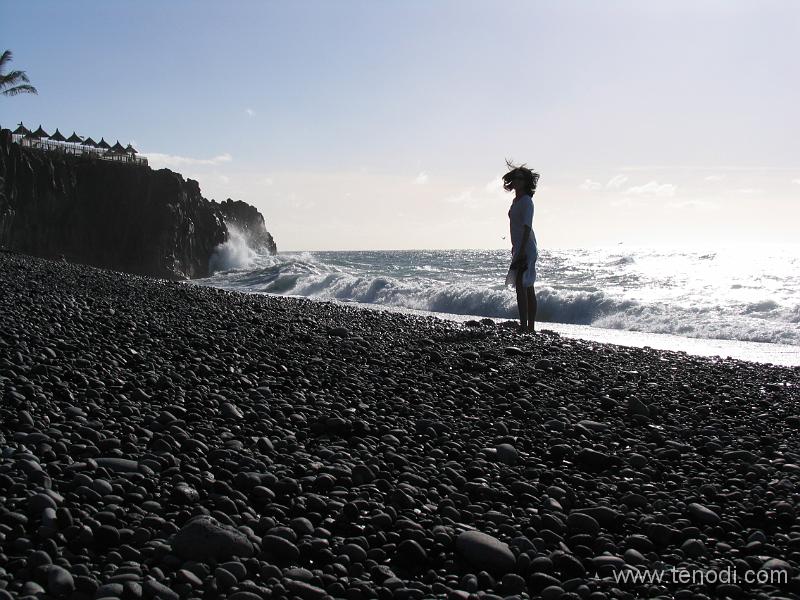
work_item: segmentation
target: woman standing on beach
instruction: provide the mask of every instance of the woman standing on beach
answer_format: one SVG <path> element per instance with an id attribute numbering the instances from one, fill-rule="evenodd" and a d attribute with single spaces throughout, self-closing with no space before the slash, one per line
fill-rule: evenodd
<path id="1" fill-rule="evenodd" d="M 537 306 L 534 284 L 536 275 L 535 266 L 538 255 L 536 238 L 532 228 L 532 222 L 534 210 L 532 198 L 540 176 L 524 165 L 516 167 L 507 160 L 507 165 L 511 170 L 503 176 L 503 186 L 506 191 L 515 191 L 515 196 L 508 213 L 510 224 L 510 233 L 512 245 L 512 262 L 506 280 L 506 285 L 515 285 L 520 321 L 519 332 L 534 332 Z"/>

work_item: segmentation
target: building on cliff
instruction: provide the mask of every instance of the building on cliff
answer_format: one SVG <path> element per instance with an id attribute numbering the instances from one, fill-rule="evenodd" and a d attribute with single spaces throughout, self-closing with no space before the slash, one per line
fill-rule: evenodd
<path id="1" fill-rule="evenodd" d="M 69 138 L 65 138 L 58 129 L 51 135 L 47 134 L 41 125 L 35 132 L 26 128 L 23 123 L 19 123 L 16 129 L 12 131 L 12 141 L 24 147 L 51 152 L 58 152 L 64 154 L 77 155 L 90 154 L 104 160 L 148 166 L 147 157 L 140 156 L 130 143 L 124 148 L 117 139 L 116 145 L 110 146 L 102 137 L 99 143 L 94 142 L 91 137 L 83 138 L 74 132 Z"/>

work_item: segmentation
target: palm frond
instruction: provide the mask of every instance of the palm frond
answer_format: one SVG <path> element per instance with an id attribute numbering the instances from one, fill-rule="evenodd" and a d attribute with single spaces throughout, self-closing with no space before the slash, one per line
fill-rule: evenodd
<path id="1" fill-rule="evenodd" d="M 5 50 L 0 57 L 0 70 L 7 63 L 11 61 L 13 56 L 12 52 L 9 50 Z"/>
<path id="2" fill-rule="evenodd" d="M 29 83 L 30 81 L 27 75 L 24 71 L 15 70 L 10 72 L 6 74 L 0 74 L 0 86 L 13 85 L 20 83 L 20 82 Z"/>
<path id="3" fill-rule="evenodd" d="M 17 95 L 21 93 L 25 93 L 38 94 L 38 90 L 34 86 L 26 84 L 24 84 L 0 91 L 0 94 L 7 96 L 13 96 Z"/>

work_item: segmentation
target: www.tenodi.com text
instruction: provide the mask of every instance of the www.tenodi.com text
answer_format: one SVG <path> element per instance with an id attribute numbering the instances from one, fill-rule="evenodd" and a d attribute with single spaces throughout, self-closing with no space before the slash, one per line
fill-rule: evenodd
<path id="1" fill-rule="evenodd" d="M 748 570 L 741 572 L 732 567 L 724 569 L 694 570 L 675 568 L 660 570 L 622 570 L 614 572 L 614 578 L 617 583 L 646 584 L 672 584 L 711 585 L 728 583 L 735 584 L 767 584 L 778 585 L 788 583 L 788 572 L 781 570 Z"/>

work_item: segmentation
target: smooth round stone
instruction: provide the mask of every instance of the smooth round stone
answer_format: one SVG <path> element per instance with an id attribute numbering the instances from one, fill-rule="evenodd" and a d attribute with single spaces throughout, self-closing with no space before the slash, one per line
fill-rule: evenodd
<path id="1" fill-rule="evenodd" d="M 616 556 L 604 555 L 593 557 L 592 561 L 593 565 L 598 569 L 605 567 L 610 567 L 616 570 L 622 569 L 625 564 L 624 559 Z"/>
<path id="2" fill-rule="evenodd" d="M 767 571 L 781 571 L 786 572 L 790 574 L 792 573 L 792 566 L 787 562 L 783 560 L 775 558 L 771 558 L 762 563 L 761 569 Z"/>
<path id="3" fill-rule="evenodd" d="M 362 465 L 357 465 L 352 469 L 351 478 L 355 485 L 361 485 L 372 482 L 375 478 L 373 471 L 368 466 L 361 464 Z"/>
<path id="4" fill-rule="evenodd" d="M 552 556 L 553 563 L 556 569 L 562 573 L 565 577 L 584 577 L 586 574 L 586 569 L 581 561 L 574 555 L 559 551 L 555 551 Z"/>
<path id="5" fill-rule="evenodd" d="M 220 524 L 213 518 L 205 515 L 201 515 L 190 520 L 179 530 L 172 540 L 172 549 L 177 555 L 186 560 L 206 561 L 212 558 L 218 560 L 228 560 L 234 556 L 243 557 L 249 557 L 253 555 L 254 549 L 252 544 L 245 535 L 232 527 Z"/>
<path id="6" fill-rule="evenodd" d="M 275 535 L 265 535 L 262 539 L 262 549 L 270 555 L 276 560 L 286 563 L 296 562 L 300 556 L 300 552 L 297 546 L 292 542 L 282 537 Z"/>
<path id="7" fill-rule="evenodd" d="M 418 542 L 414 540 L 406 539 L 401 542 L 397 548 L 397 556 L 404 564 L 420 567 L 426 564 L 428 558 L 426 552 Z"/>
<path id="8" fill-rule="evenodd" d="M 609 429 L 611 427 L 606 423 L 587 419 L 583 419 L 578 422 L 578 426 L 579 425 L 588 429 L 595 432 L 603 432 Z"/>
<path id="9" fill-rule="evenodd" d="M 513 445 L 506 443 L 502 443 L 496 446 L 496 457 L 499 462 L 511 466 L 515 465 L 519 459 L 519 453 Z"/>
<path id="10" fill-rule="evenodd" d="M 596 519 L 590 515 L 578 512 L 573 512 L 568 515 L 567 520 L 567 526 L 570 531 L 589 534 L 594 536 L 598 534 L 600 530 L 600 525 Z"/>
<path id="11" fill-rule="evenodd" d="M 693 538 L 685 540 L 681 546 L 681 549 L 687 557 L 696 558 L 707 554 L 706 546 L 701 540 Z"/>
<path id="12" fill-rule="evenodd" d="M 214 575 L 218 589 L 224 591 L 229 589 L 237 584 L 237 579 L 231 572 L 224 568 L 219 567 L 214 571 Z"/>
<path id="13" fill-rule="evenodd" d="M 310 570 L 300 567 L 295 567 L 293 568 L 285 569 L 283 573 L 286 578 L 309 583 L 313 581 L 314 575 Z"/>
<path id="14" fill-rule="evenodd" d="M 240 590 L 229 596 L 228 595 L 228 600 L 263 600 L 264 596 L 257 594 L 257 593 L 244 590 Z"/>
<path id="15" fill-rule="evenodd" d="M 380 530 L 384 529 L 388 529 L 392 525 L 393 521 L 392 517 L 388 514 L 384 512 L 380 512 L 375 515 L 371 516 L 369 520 L 372 526 Z"/>
<path id="16" fill-rule="evenodd" d="M 160 600 L 180 600 L 179 594 L 167 586 L 152 578 L 147 577 L 142 585 L 142 589 L 147 597 L 152 598 L 157 598 Z"/>
<path id="17" fill-rule="evenodd" d="M 526 583 L 524 578 L 515 573 L 508 573 L 502 577 L 501 583 L 502 589 L 505 594 L 519 594 L 526 590 Z"/>
<path id="18" fill-rule="evenodd" d="M 638 469 L 647 466 L 648 460 L 643 454 L 633 453 L 628 457 L 628 461 L 631 466 Z"/>
<path id="19" fill-rule="evenodd" d="M 602 470 L 608 468 L 613 464 L 610 456 L 604 452 L 599 451 L 591 448 L 584 448 L 579 451 L 575 457 L 575 461 L 586 468 L 593 470 Z"/>
<path id="20" fill-rule="evenodd" d="M 644 564 L 648 561 L 637 549 L 629 548 L 624 552 L 623 557 L 626 563 L 633 565 Z"/>
<path id="21" fill-rule="evenodd" d="M 627 400 L 628 411 L 632 414 L 648 417 L 650 416 L 650 408 L 641 400 L 635 397 L 629 397 Z"/>
<path id="22" fill-rule="evenodd" d="M 75 583 L 72 574 L 64 568 L 58 565 L 52 565 L 47 568 L 48 583 L 47 587 L 49 594 L 57 597 L 70 595 L 75 589 Z"/>
<path id="23" fill-rule="evenodd" d="M 364 563 L 367 559 L 367 552 L 360 545 L 353 543 L 348 543 L 341 548 L 341 553 L 347 555 L 352 563 Z"/>
<path id="24" fill-rule="evenodd" d="M 310 520 L 304 517 L 299 517 L 294 519 L 290 522 L 290 526 L 299 536 L 305 535 L 309 535 L 313 534 L 314 527 Z"/>
<path id="25" fill-rule="evenodd" d="M 327 592 L 323 589 L 302 581 L 298 581 L 289 579 L 286 583 L 286 586 L 293 596 L 297 596 L 303 600 L 322 600 L 328 597 Z"/>
<path id="26" fill-rule="evenodd" d="M 565 592 L 563 588 L 559 586 L 555 585 L 550 585 L 541 590 L 540 594 L 541 600 L 559 600 L 563 596 Z"/>
<path id="27" fill-rule="evenodd" d="M 238 407 L 231 403 L 226 402 L 221 404 L 220 409 L 220 413 L 223 418 L 230 419 L 240 419 L 244 416 Z"/>
<path id="28" fill-rule="evenodd" d="M 244 580 L 247 576 L 247 568 L 242 562 L 236 561 L 229 561 L 221 564 L 218 566 L 225 569 L 229 572 L 239 581 Z"/>
<path id="29" fill-rule="evenodd" d="M 98 598 L 110 597 L 113 598 L 121 598 L 124 590 L 123 584 L 119 583 L 107 583 L 98 587 L 95 593 L 95 597 Z"/>
<path id="30" fill-rule="evenodd" d="M 456 540 L 456 550 L 477 568 L 499 574 L 504 574 L 514 571 L 516 564 L 516 559 L 509 546 L 492 536 L 478 531 L 466 531 L 459 534 Z"/>
<path id="31" fill-rule="evenodd" d="M 179 569 L 176 574 L 176 579 L 181 583 L 185 583 L 193 587 L 201 587 L 203 584 L 202 580 L 194 573 L 186 569 Z"/>
<path id="32" fill-rule="evenodd" d="M 37 583 L 33 581 L 28 581 L 23 584 L 21 592 L 23 596 L 39 597 L 44 594 L 45 594 L 46 590 L 42 586 Z"/>
<path id="33" fill-rule="evenodd" d="M 170 495 L 170 499 L 176 504 L 192 504 L 197 502 L 200 496 L 197 490 L 186 484 L 181 483 L 176 485 L 173 488 Z"/>
<path id="34" fill-rule="evenodd" d="M 98 466 L 106 468 L 114 472 L 123 473 L 134 473 L 139 471 L 139 465 L 137 461 L 114 457 L 99 457 L 94 459 Z"/>
<path id="35" fill-rule="evenodd" d="M 46 508 L 57 509 L 57 504 L 54 498 L 47 494 L 43 493 L 39 493 L 32 496 L 28 499 L 28 504 L 29 514 L 39 516 Z"/>
<path id="36" fill-rule="evenodd" d="M 716 525 L 722 520 L 715 512 L 698 503 L 690 503 L 688 506 L 688 511 L 693 520 L 700 524 L 709 525 Z"/>
<path id="37" fill-rule="evenodd" d="M 96 479 L 92 481 L 92 489 L 98 493 L 102 496 L 109 495 L 113 493 L 113 488 L 110 482 L 104 479 Z"/>

